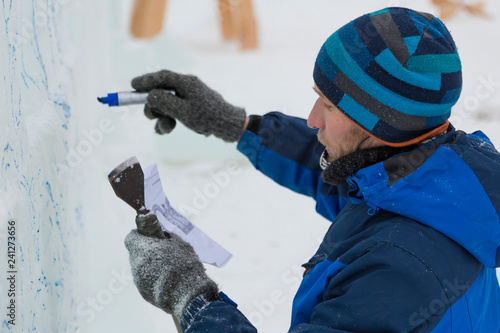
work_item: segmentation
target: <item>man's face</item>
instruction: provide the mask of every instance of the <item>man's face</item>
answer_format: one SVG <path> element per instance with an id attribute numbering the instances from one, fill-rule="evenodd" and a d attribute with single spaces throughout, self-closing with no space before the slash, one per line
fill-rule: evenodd
<path id="1" fill-rule="evenodd" d="M 327 162 L 331 162 L 341 157 L 356 151 L 360 143 L 369 136 L 353 124 L 340 110 L 324 97 L 316 87 L 313 87 L 319 96 L 314 105 L 307 120 L 307 127 L 320 129 L 317 134 L 319 142 L 326 147 L 328 154 Z"/>

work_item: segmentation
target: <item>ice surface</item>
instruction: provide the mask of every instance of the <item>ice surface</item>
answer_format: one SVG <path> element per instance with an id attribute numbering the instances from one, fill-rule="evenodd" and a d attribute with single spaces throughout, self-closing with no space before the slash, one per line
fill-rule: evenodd
<path id="1" fill-rule="evenodd" d="M 62 13 L 64 9 L 53 1 L 2 1 L 0 6 L 0 144 L 2 152 L 0 163 L 0 248 L 2 252 L 0 267 L 2 274 L 0 285 L 0 303 L 3 310 L 14 299 L 16 307 L 14 326 L 7 323 L 14 317 L 6 317 L 6 310 L 0 316 L 0 332 L 73 332 L 79 299 L 84 298 L 85 264 L 85 256 L 82 252 L 84 229 L 82 217 L 83 198 L 78 195 L 78 188 L 83 180 L 65 160 L 75 146 L 78 124 L 73 121 L 73 115 L 78 109 L 75 104 L 74 45 L 68 40 L 66 32 L 69 21 Z M 7 223 L 10 219 L 15 221 L 15 240 L 16 256 L 14 267 L 7 267 Z M 15 296 L 7 294 L 6 268 L 15 272 Z M 73 4 L 66 2 L 65 7 L 69 10 Z"/>

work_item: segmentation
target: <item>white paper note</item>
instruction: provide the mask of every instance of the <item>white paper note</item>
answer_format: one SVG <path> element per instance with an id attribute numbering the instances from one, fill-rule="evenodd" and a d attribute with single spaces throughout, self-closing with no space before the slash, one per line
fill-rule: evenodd
<path id="1" fill-rule="evenodd" d="M 232 258 L 232 254 L 230 253 L 208 236 L 185 217 L 175 210 L 170 204 L 168 199 L 163 190 L 157 166 L 152 165 L 144 169 L 145 187 L 145 204 L 147 209 L 155 212 L 162 227 L 165 231 L 176 234 L 192 246 L 202 262 L 210 264 L 218 267 L 222 267 Z"/>

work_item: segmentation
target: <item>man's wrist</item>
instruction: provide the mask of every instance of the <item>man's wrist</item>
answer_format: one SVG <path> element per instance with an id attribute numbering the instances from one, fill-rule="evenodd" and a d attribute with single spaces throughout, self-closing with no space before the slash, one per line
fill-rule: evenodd
<path id="1" fill-rule="evenodd" d="M 201 310 L 213 302 L 224 301 L 222 297 L 214 290 L 209 290 L 194 298 L 190 303 L 184 310 L 181 316 L 178 316 L 181 326 L 183 331 L 186 331 L 190 326 L 195 318 L 196 314 Z"/>
<path id="2" fill-rule="evenodd" d="M 256 134 L 258 134 L 262 120 L 262 116 L 258 115 L 252 115 L 247 117 L 246 118 L 245 123 L 241 134 L 242 136 L 245 131 L 250 131 Z M 241 135 L 240 138 L 238 139 L 241 139 Z"/>
<path id="3" fill-rule="evenodd" d="M 237 141 L 239 141 L 243 135 L 244 133 L 247 129 L 250 119 L 251 118 L 247 116 L 245 120 L 244 125 L 242 129 L 239 137 Z"/>
<path id="4" fill-rule="evenodd" d="M 244 126 L 243 129 L 243 133 L 247 128 L 249 123 L 250 117 L 247 116 L 245 120 Z"/>

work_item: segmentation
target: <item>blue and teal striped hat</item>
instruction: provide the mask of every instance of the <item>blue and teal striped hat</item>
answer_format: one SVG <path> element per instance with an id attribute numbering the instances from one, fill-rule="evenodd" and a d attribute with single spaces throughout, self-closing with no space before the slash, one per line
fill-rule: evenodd
<path id="1" fill-rule="evenodd" d="M 392 7 L 359 17 L 341 28 L 329 37 L 322 47 L 317 57 L 313 75 L 316 85 L 326 98 L 339 108 L 343 113 L 374 138 L 391 146 L 403 146 L 415 143 L 446 130 L 452 106 L 457 102 L 461 92 L 462 83 L 461 62 L 453 39 L 443 22 L 430 14 L 414 11 L 410 9 Z"/>

